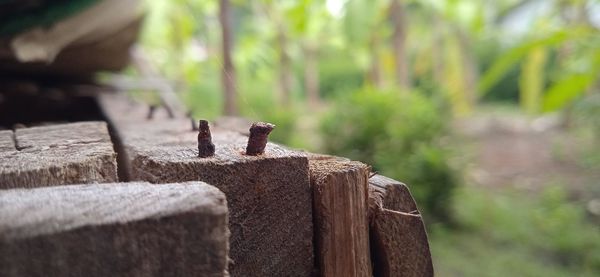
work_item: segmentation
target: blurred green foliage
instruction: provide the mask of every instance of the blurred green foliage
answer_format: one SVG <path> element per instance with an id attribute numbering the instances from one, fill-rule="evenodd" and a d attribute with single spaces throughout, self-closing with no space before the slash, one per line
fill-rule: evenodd
<path id="1" fill-rule="evenodd" d="M 456 192 L 457 201 L 453 206 L 461 228 L 451 232 L 445 228 L 432 228 L 432 241 L 433 253 L 439 267 L 450 276 L 504 276 L 508 275 L 521 276 L 595 276 L 600 270 L 600 227 L 589 222 L 586 218 L 586 213 L 582 206 L 571 202 L 563 186 L 549 186 L 537 195 L 504 189 L 495 191 L 468 186 L 460 189 Z"/>
<path id="2" fill-rule="evenodd" d="M 524 109 L 533 114 L 558 110 L 574 102 L 593 86 L 600 73 L 600 35 L 588 15 L 579 13 L 582 8 L 591 6 L 593 1 L 551 1 L 540 14 L 529 14 L 531 30 L 524 33 L 512 31 L 510 25 L 511 19 L 538 4 L 529 1 L 507 0 L 482 3 L 474 0 L 450 1 L 429 0 L 425 1 L 403 1 L 407 15 L 407 55 L 413 83 L 421 90 L 437 87 L 436 91 L 446 97 L 455 115 L 468 115 L 480 99 L 519 102 Z M 277 77 L 279 52 L 287 52 L 293 61 L 294 81 L 293 95 L 300 100 L 304 99 L 306 86 L 302 85 L 304 58 L 303 49 L 310 48 L 317 51 L 320 91 L 324 99 L 353 91 L 368 83 L 368 70 L 375 62 L 379 64 L 384 87 L 388 87 L 393 77 L 393 49 L 389 43 L 392 30 L 389 20 L 389 1 L 375 0 L 326 1 L 322 0 L 280 1 L 253 0 L 249 1 L 234 1 L 235 63 L 240 74 L 260 72 L 262 77 L 253 81 L 272 85 L 267 90 L 274 91 Z M 207 81 L 199 77 L 211 70 L 212 78 L 219 78 L 219 26 L 217 18 L 218 1 L 179 0 L 173 1 L 146 1 L 150 11 L 141 41 L 168 78 L 178 80 L 180 92 L 195 94 L 220 94 L 219 86 L 204 87 L 193 83 Z M 278 34 L 285 34 L 287 41 L 286 45 L 279 45 Z M 330 7 L 334 3 L 341 7 L 335 13 Z"/>
<path id="3" fill-rule="evenodd" d="M 481 99 L 483 102 L 494 103 L 500 102 L 507 103 L 517 103 L 519 99 L 519 82 L 520 68 L 517 64 L 507 69 L 505 73 L 498 82 L 489 88 L 488 92 L 483 95 Z M 502 47 L 500 45 L 499 38 L 492 37 L 482 41 L 476 45 L 476 51 L 480 68 L 490 68 L 495 61 L 495 59 L 501 55 L 503 51 Z"/>
<path id="4" fill-rule="evenodd" d="M 324 148 L 326 152 L 362 161 L 372 165 L 374 169 L 384 175 L 401 180 L 409 185 L 414 196 L 429 220 L 441 220 L 446 222 L 451 219 L 450 203 L 453 190 L 458 184 L 459 173 L 450 165 L 449 152 L 442 144 L 443 139 L 449 135 L 446 117 L 449 113 L 440 105 L 416 91 L 412 92 L 394 90 L 384 91 L 373 89 L 364 89 L 340 99 L 323 120 L 321 127 L 324 141 Z"/>
<path id="5" fill-rule="evenodd" d="M 580 99 L 572 106 L 573 120 L 573 128 L 578 135 L 577 139 L 577 143 L 582 146 L 580 152 L 581 159 L 580 163 L 585 166 L 596 170 L 600 169 L 600 94 L 596 93 L 587 95 Z"/>
<path id="6" fill-rule="evenodd" d="M 333 100 L 343 98 L 346 93 L 361 89 L 365 83 L 363 71 L 356 67 L 352 59 L 351 54 L 342 51 L 334 53 L 326 53 L 321 60 L 321 65 L 319 69 L 321 96 L 326 99 Z"/>
<path id="7" fill-rule="evenodd" d="M 594 137 L 600 141 L 600 94 L 596 93 L 594 94 L 590 94 L 586 96 L 579 101 L 575 103 L 574 108 L 574 113 L 576 120 L 577 124 L 581 127 L 590 129 L 594 133 Z"/>

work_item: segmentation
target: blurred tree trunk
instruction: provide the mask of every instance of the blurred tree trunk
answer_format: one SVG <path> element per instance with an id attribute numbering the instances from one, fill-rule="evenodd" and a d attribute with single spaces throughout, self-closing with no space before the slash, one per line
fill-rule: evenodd
<path id="1" fill-rule="evenodd" d="M 222 55 L 223 59 L 222 78 L 222 82 L 224 93 L 224 111 L 225 115 L 235 116 L 239 114 L 237 102 L 236 80 L 235 75 L 235 70 L 231 56 L 233 45 L 232 36 L 233 38 L 232 27 L 231 6 L 229 0 L 219 0 L 219 10 L 220 14 L 219 18 L 221 26 L 222 36 Z"/>
<path id="2" fill-rule="evenodd" d="M 392 0 L 390 8 L 390 15 L 393 26 L 393 49 L 395 64 L 395 72 L 396 84 L 403 89 L 410 89 L 411 86 L 408 69 L 408 64 L 406 44 L 406 18 L 403 4 L 398 0 Z"/>
<path id="3" fill-rule="evenodd" d="M 285 30 L 280 23 L 278 29 L 278 33 L 277 38 L 278 42 L 279 62 L 279 89 L 281 100 L 283 106 L 288 106 L 290 105 L 292 85 L 292 63 L 291 58 L 287 50 L 287 43 L 288 43 Z"/>
<path id="4" fill-rule="evenodd" d="M 432 35 L 432 39 L 433 41 L 431 50 L 433 51 L 431 55 L 432 59 L 432 76 L 436 86 L 442 87 L 443 83 L 443 70 L 444 68 L 442 51 L 443 47 L 443 35 L 442 31 L 443 26 L 440 19 L 438 14 L 434 12 L 432 15 L 433 26 Z"/>
<path id="5" fill-rule="evenodd" d="M 467 34 L 461 29 L 457 26 L 456 34 L 457 32 L 459 45 L 463 60 L 463 63 L 465 67 L 465 90 L 466 98 L 469 103 L 471 107 L 475 104 L 477 96 L 476 90 L 479 77 L 478 67 L 476 61 L 476 59 L 474 55 L 474 51 L 471 46 L 471 42 Z"/>
<path id="6" fill-rule="evenodd" d="M 383 82 L 381 74 L 381 66 L 379 60 L 379 44 L 380 44 L 378 35 L 373 31 L 369 45 L 369 50 L 371 53 L 371 63 L 370 68 L 368 74 L 368 78 L 372 85 L 377 88 L 383 88 Z"/>
<path id="7" fill-rule="evenodd" d="M 314 108 L 320 104 L 319 87 L 318 56 L 317 49 L 311 45 L 306 45 L 304 48 L 304 56 L 305 60 L 304 73 L 304 82 L 310 108 Z"/>

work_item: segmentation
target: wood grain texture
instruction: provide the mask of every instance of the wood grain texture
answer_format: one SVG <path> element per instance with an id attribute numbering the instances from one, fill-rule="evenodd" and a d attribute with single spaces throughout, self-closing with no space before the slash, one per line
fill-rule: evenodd
<path id="1" fill-rule="evenodd" d="M 310 178 L 313 191 L 313 207 L 317 265 L 321 276 L 327 277 L 332 276 L 372 276 L 369 246 L 368 219 L 368 206 L 367 202 L 368 192 L 367 184 L 369 169 L 365 164 L 346 160 L 312 156 L 314 159 L 310 159 Z"/>
<path id="2" fill-rule="evenodd" d="M 247 138 L 237 133 L 211 127 L 212 140 L 216 147 L 215 156 L 208 158 L 199 158 L 196 140 L 197 132 L 192 131 L 188 119 L 170 120 L 160 114 L 150 121 L 144 119 L 147 109 L 104 94 L 100 99 L 100 104 L 119 137 L 126 166 L 126 175 L 133 180 L 141 180 L 153 183 L 178 182 L 197 180 L 204 181 L 221 189 L 227 196 L 230 214 L 231 246 L 230 256 L 232 260 L 230 270 L 231 276 L 310 276 L 313 270 L 312 204 L 308 175 L 308 160 L 303 154 L 287 150 L 269 142 L 264 154 L 257 156 L 244 155 Z"/>
<path id="3" fill-rule="evenodd" d="M 8 130 L 2 130 L 4 131 L 0 131 L 0 153 L 5 152 L 15 151 L 16 149 L 14 143 L 14 134 L 12 131 Z"/>
<path id="4" fill-rule="evenodd" d="M 407 186 L 399 182 L 381 175 L 374 175 L 369 180 L 369 210 L 371 251 L 373 262 L 373 272 L 375 277 L 402 276 L 433 276 L 433 266 L 425 226 L 421 216 Z"/>
<path id="5" fill-rule="evenodd" d="M 98 182 L 112 182 L 117 181 L 116 154 L 113 149 L 105 122 L 82 122 L 20 129 L 13 131 L 3 131 L 0 135 L 0 189 L 33 187 Z M 9 142 L 6 137 L 11 137 L 12 147 Z"/>
<path id="6" fill-rule="evenodd" d="M 226 276 L 227 254 L 228 249 L 227 206 L 224 194 L 216 188 L 201 182 L 155 185 L 145 183 L 131 183 L 75 185 L 27 189 L 0 190 L 0 276 Z"/>

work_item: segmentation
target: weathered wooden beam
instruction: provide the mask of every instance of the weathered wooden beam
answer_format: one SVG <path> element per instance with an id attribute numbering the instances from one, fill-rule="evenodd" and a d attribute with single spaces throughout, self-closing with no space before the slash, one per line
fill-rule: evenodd
<path id="1" fill-rule="evenodd" d="M 232 276 L 311 276 L 314 265 L 313 254 L 312 203 L 308 175 L 308 160 L 303 154 L 287 150 L 269 142 L 264 155 L 248 156 L 244 154 L 247 138 L 237 133 L 212 128 L 211 132 L 216 151 L 214 157 L 198 158 L 197 131 L 192 131 L 188 120 L 156 117 L 152 120 L 146 120 L 147 109 L 111 95 L 105 95 L 98 100 L 122 146 L 119 154 L 123 158 L 120 167 L 127 170 L 123 175 L 135 180 L 141 180 L 156 183 L 177 182 L 197 180 L 204 181 L 221 189 L 227 196 L 230 215 L 230 255 L 232 262 L 230 269 Z"/>
<path id="2" fill-rule="evenodd" d="M 0 131 L 0 153 L 7 152 L 16 151 L 14 140 L 14 134 L 12 131 L 8 130 L 2 130 L 4 131 Z"/>
<path id="3" fill-rule="evenodd" d="M 146 183 L 131 183 L 74 185 L 27 189 L 0 190 L 0 276 L 205 276 L 227 276 L 228 233 L 227 228 L 227 207 L 225 195 L 215 187 L 199 182 L 153 185 Z"/>
<path id="4" fill-rule="evenodd" d="M 105 122 L 82 122 L 80 123 L 62 124 L 38 127 L 18 129 L 14 131 L 1 131 L 0 136 L 0 189 L 41 186 L 45 186 L 100 182 L 112 182 L 117 181 L 116 157 Z"/>
<path id="5" fill-rule="evenodd" d="M 311 187 L 313 191 L 313 207 L 317 265 L 321 276 L 372 276 L 369 245 L 368 214 L 368 189 L 367 185 L 369 172 L 369 168 L 365 164 L 341 159 L 321 158 L 313 155 L 310 161 L 310 173 Z"/>
<path id="6" fill-rule="evenodd" d="M 369 208 L 371 253 L 373 261 L 373 272 L 375 277 L 410 276 L 433 276 L 433 266 L 425 227 L 421 216 L 407 186 L 397 181 L 380 175 L 374 175 L 369 180 Z"/>

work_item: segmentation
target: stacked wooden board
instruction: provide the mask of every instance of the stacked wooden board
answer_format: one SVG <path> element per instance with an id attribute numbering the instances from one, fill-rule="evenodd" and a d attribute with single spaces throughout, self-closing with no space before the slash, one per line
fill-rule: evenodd
<path id="1" fill-rule="evenodd" d="M 153 183 L 180 182 L 198 180 L 214 185 L 226 194 L 229 205 L 229 227 L 231 232 L 230 273 L 234 276 L 310 276 L 313 270 L 312 223 L 311 195 L 309 184 L 308 159 L 300 153 L 288 150 L 270 143 L 262 156 L 249 156 L 244 154 L 247 138 L 237 133 L 224 130 L 212 130 L 216 153 L 211 158 L 199 158 L 196 137 L 197 131 L 193 131 L 187 120 L 174 120 L 157 115 L 153 120 L 146 120 L 147 108 L 129 104 L 121 99 L 105 97 L 100 102 L 115 129 L 125 154 L 123 175 L 135 181 L 147 181 Z"/>
<path id="2" fill-rule="evenodd" d="M 117 176 L 116 157 L 105 122 L 82 122 L 80 123 L 64 124 L 20 129 L 0 132 L 0 189 L 42 186 L 61 185 L 98 182 L 117 182 Z"/>
<path id="3" fill-rule="evenodd" d="M 188 182 L 155 185 L 147 183 L 117 183 L 117 169 L 116 156 L 105 122 L 82 122 L 18 129 L 11 131 L 0 131 L 0 276 L 228 276 L 227 267 L 229 246 L 228 213 L 225 195 L 217 188 L 201 182 Z"/>
<path id="4" fill-rule="evenodd" d="M 225 197 L 218 189 L 200 182 L 153 185 L 146 183 L 126 183 L 59 186 L 29 189 L 0 190 L 0 276 L 226 276 L 228 244 L 227 219 L 227 207 Z"/>
<path id="5" fill-rule="evenodd" d="M 406 185 L 381 175 L 374 175 L 369 179 L 370 233 L 370 238 L 374 268 L 374 275 L 379 276 L 433 276 L 433 266 L 423 220 L 411 195 Z"/>
<path id="6" fill-rule="evenodd" d="M 322 276 L 371 276 L 371 267 L 368 230 L 368 190 L 367 183 L 369 172 L 368 167 L 362 163 L 333 159 L 310 160 L 311 185 L 313 192 L 313 206 L 315 221 L 315 236 L 317 259 L 316 264 Z"/>
<path id="7" fill-rule="evenodd" d="M 410 193 L 404 184 L 379 175 L 372 176 L 367 165 L 341 158 L 303 153 L 269 143 L 264 154 L 256 156 L 245 155 L 247 137 L 236 128 L 212 128 L 212 138 L 216 148 L 215 156 L 199 158 L 195 135 L 187 119 L 171 119 L 159 113 L 147 120 L 148 108 L 106 93 L 98 100 L 110 125 L 110 136 L 104 123 L 96 122 L 57 125 L 0 132 L 0 210 L 0 276 L 42 275 L 215 276 L 433 276 L 433 270 L 424 224 Z M 88 164 L 78 168 L 69 164 Z"/>

